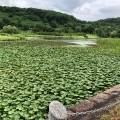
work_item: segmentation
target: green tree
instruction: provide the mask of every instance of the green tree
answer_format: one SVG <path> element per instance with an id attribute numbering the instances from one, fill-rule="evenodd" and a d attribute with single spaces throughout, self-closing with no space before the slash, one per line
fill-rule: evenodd
<path id="1" fill-rule="evenodd" d="M 78 32 L 76 33 L 81 32 L 81 27 L 80 26 L 76 26 L 75 28 L 75 32 Z"/>
<path id="2" fill-rule="evenodd" d="M 113 30 L 115 31 L 110 32 L 110 37 L 114 38 L 117 37 L 117 31 Z"/>
<path id="3" fill-rule="evenodd" d="M 54 28 L 52 28 L 49 24 L 45 24 L 43 27 L 43 31 L 46 32 L 54 32 Z"/>
<path id="4" fill-rule="evenodd" d="M 95 30 L 94 26 L 92 25 L 87 24 L 83 26 L 85 27 L 82 28 L 82 30 L 84 33 L 88 33 L 93 34 Z"/>
<path id="5" fill-rule="evenodd" d="M 57 28 L 58 25 L 57 25 L 56 21 L 52 21 L 49 23 L 52 28 Z"/>
<path id="6" fill-rule="evenodd" d="M 4 25 L 4 24 L 2 20 L 0 20 L 0 29 L 2 29 Z"/>
<path id="7" fill-rule="evenodd" d="M 22 27 L 23 30 L 29 30 L 30 26 L 27 24 L 23 24 Z"/>
<path id="8" fill-rule="evenodd" d="M 120 38 L 120 29 L 118 29 L 117 32 L 117 37 Z"/>
<path id="9" fill-rule="evenodd" d="M 9 26 L 4 26 L 2 30 L 4 33 L 12 34 L 16 34 L 20 32 L 19 31 L 18 28 L 14 26 L 8 25 Z"/>
<path id="10" fill-rule="evenodd" d="M 96 34 L 100 37 L 106 38 L 107 36 L 103 28 L 99 27 L 101 28 L 96 29 Z"/>

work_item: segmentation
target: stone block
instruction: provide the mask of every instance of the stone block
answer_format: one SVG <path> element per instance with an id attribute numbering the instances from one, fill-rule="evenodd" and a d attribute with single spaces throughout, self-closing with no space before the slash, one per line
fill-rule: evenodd
<path id="1" fill-rule="evenodd" d="M 89 110 L 96 106 L 96 103 L 94 103 L 88 100 L 83 101 L 85 102 L 81 102 L 81 103 L 69 108 L 69 110 L 73 111 L 74 112 L 81 112 Z"/>
<path id="2" fill-rule="evenodd" d="M 112 95 L 113 94 L 114 95 L 118 93 L 120 93 L 120 85 L 116 85 L 118 86 L 114 86 L 114 87 L 103 92 L 103 93 Z"/>
<path id="3" fill-rule="evenodd" d="M 89 99 L 90 101 L 95 103 L 98 104 L 102 103 L 109 99 L 111 97 L 109 95 L 102 93 L 99 94 Z"/>

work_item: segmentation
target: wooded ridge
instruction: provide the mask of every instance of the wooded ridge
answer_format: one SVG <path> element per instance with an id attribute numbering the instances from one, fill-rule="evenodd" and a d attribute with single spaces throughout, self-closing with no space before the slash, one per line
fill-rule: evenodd
<path id="1" fill-rule="evenodd" d="M 45 10 L 34 8 L 22 8 L 14 7 L 0 6 L 0 29 L 1 29 L 5 26 L 10 25 L 15 26 L 19 29 L 24 31 L 27 30 L 31 30 L 36 33 L 40 33 L 44 34 L 45 33 L 59 35 L 63 35 L 63 33 L 74 34 L 80 35 L 91 34 L 95 34 L 99 36 L 100 37 L 120 37 L 120 17 L 116 18 L 109 18 L 92 22 L 88 21 L 84 21 L 76 19 L 74 16 L 63 13 L 53 11 L 49 10 Z"/>

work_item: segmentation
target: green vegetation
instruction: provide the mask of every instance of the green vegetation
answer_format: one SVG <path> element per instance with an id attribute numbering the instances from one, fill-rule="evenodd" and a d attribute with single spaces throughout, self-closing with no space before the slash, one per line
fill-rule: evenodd
<path id="1" fill-rule="evenodd" d="M 58 12 L 48 10 L 44 10 L 32 8 L 26 8 L 8 7 L 4 7 L 0 6 L 0 29 L 3 29 L 3 27 L 8 25 L 15 26 L 20 30 L 22 31 L 26 31 L 30 30 L 34 33 L 40 35 L 46 35 L 63 36 L 67 35 L 68 36 L 74 35 L 75 36 L 80 36 L 84 37 L 89 38 L 86 34 L 94 35 L 94 36 L 96 35 L 100 37 L 106 38 L 111 37 L 113 38 L 120 37 L 120 27 L 119 22 L 120 24 L 120 18 L 111 18 L 103 20 L 101 20 L 93 22 L 88 22 L 79 20 L 74 17 L 70 15 L 65 14 Z"/>
<path id="2" fill-rule="evenodd" d="M 97 48 L 68 47 L 65 47 L 69 43 L 47 41 L 41 40 L 32 40 L 34 41 L 1 42 L 0 45 L 0 78 L 0 120 L 18 120 L 22 119 L 29 120 L 27 119 L 36 120 L 40 120 L 47 117 L 48 111 L 48 107 L 49 103 L 53 100 L 57 100 L 63 103 L 67 107 L 71 106 L 78 103 L 83 100 L 95 95 L 111 87 L 120 83 L 119 78 L 120 80 L 120 63 L 119 65 L 120 58 L 119 54 L 110 54 L 106 52 L 99 52 Z"/>
<path id="3" fill-rule="evenodd" d="M 67 35 L 61 36 L 47 35 L 37 35 L 34 33 L 30 31 L 25 31 L 27 32 L 22 32 L 19 34 L 15 34 L 11 35 L 11 34 L 0 33 L 0 41 L 7 41 L 22 40 L 29 40 L 29 36 L 31 41 L 32 37 L 34 37 L 34 40 L 36 36 L 36 39 L 49 39 L 47 40 L 54 39 L 79 39 L 77 40 L 83 39 L 87 39 L 83 36 L 79 36 L 71 35 L 72 36 Z M 91 39 L 95 39 L 98 37 L 96 36 L 87 34 L 88 38 Z"/>
<path id="4" fill-rule="evenodd" d="M 118 105 L 112 110 L 110 110 L 108 114 L 106 114 L 102 115 L 101 119 L 99 120 L 119 120 L 120 116 L 120 104 Z"/>
<path id="5" fill-rule="evenodd" d="M 120 17 L 116 18 L 109 18 L 102 20 L 101 20 L 94 22 L 95 27 L 96 26 L 98 26 L 100 27 L 97 27 L 96 32 L 97 35 L 101 37 L 107 37 L 116 38 L 116 37 L 120 38 L 120 23 L 119 25 L 120 21 Z"/>
<path id="6" fill-rule="evenodd" d="M 77 19 L 72 16 L 65 14 L 48 10 L 44 10 L 32 8 L 26 8 L 8 7 L 4 7 L 0 6 L 0 14 L 1 12 L 0 21 L 0 28 L 1 30 L 4 26 L 9 25 L 15 26 L 21 30 L 26 31 L 26 30 L 30 30 L 38 34 L 49 34 L 60 36 L 64 33 L 70 34 L 72 33 L 77 34 L 81 32 L 80 24 L 81 26 L 83 22 L 84 24 L 84 21 L 77 20 Z"/>
<path id="7" fill-rule="evenodd" d="M 35 40 L 35 36 L 37 40 L 38 38 L 51 40 L 52 38 L 52 40 L 57 39 L 55 40 L 60 39 L 58 40 L 62 39 L 60 40 L 66 39 L 64 40 L 69 39 L 74 39 L 78 40 L 83 39 L 87 39 L 83 36 L 77 36 L 73 35 L 69 36 L 69 35 L 60 36 L 46 35 L 28 35 L 25 37 L 30 37 L 30 40 L 33 36 Z M 93 39 L 97 39 L 97 36 L 87 34 L 88 38 Z"/>
<path id="8" fill-rule="evenodd" d="M 9 41 L 20 40 L 20 38 L 16 36 L 0 36 L 0 41 Z"/>
<path id="9" fill-rule="evenodd" d="M 120 39 L 116 38 L 112 39 L 114 38 L 108 38 L 104 39 L 99 39 L 98 38 L 97 43 L 100 48 L 100 49 L 104 49 L 106 51 L 110 53 L 113 52 L 111 53 L 115 53 L 119 54 L 120 52 Z"/>
<path id="10" fill-rule="evenodd" d="M 47 117 L 48 111 L 48 107 L 49 103 L 53 100 L 57 100 L 63 103 L 67 107 L 71 106 L 78 103 L 83 100 L 95 95 L 111 87 L 120 83 L 120 44 L 119 39 L 100 39 L 97 41 L 98 45 L 91 47 L 84 48 L 75 46 L 67 47 L 70 43 L 48 41 L 43 39 L 57 39 L 61 38 L 70 39 L 90 38 L 105 37 L 120 37 L 120 26 L 119 24 L 120 18 L 112 19 L 101 20 L 94 22 L 88 22 L 79 20 L 69 15 L 57 12 L 32 8 L 4 7 L 0 6 L 0 71 L 0 120 L 41 120 Z M 31 36 L 38 36 L 40 40 L 25 40 L 25 38 Z M 1 42 L 1 41 L 6 40 L 6 42 Z M 15 40 L 11 42 L 10 40 Z"/>
<path id="11" fill-rule="evenodd" d="M 4 26 L 2 30 L 3 33 L 14 34 L 18 34 L 19 32 L 18 28 L 15 27 L 15 26 L 7 25 L 9 26 Z"/>
<path id="12" fill-rule="evenodd" d="M 0 36 L 0 41 L 16 41 L 25 39 L 25 35 L 23 34 L 18 34 L 14 35 L 6 34 L 1 33 Z"/>

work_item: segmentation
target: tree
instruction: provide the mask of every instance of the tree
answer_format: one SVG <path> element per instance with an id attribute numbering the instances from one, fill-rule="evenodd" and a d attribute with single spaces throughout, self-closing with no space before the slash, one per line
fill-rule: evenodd
<path id="1" fill-rule="evenodd" d="M 0 29 L 2 29 L 4 25 L 4 24 L 2 20 L 0 20 Z"/>
<path id="2" fill-rule="evenodd" d="M 34 32 L 38 32 L 42 31 L 43 33 L 43 29 L 44 25 L 42 24 L 37 24 L 33 27 L 32 31 Z"/>
<path id="3" fill-rule="evenodd" d="M 43 31 L 46 32 L 54 32 L 54 28 L 52 28 L 49 24 L 45 24 L 43 27 Z"/>
<path id="4" fill-rule="evenodd" d="M 119 37 L 120 39 L 120 29 L 118 29 L 117 32 L 117 37 Z"/>
<path id="5" fill-rule="evenodd" d="M 27 24 L 23 24 L 22 27 L 23 30 L 29 30 L 30 26 Z"/>
<path id="6" fill-rule="evenodd" d="M 2 18 L 3 23 L 6 25 L 12 24 L 11 23 L 11 21 L 7 18 Z"/>
<path id="7" fill-rule="evenodd" d="M 57 26 L 58 26 L 56 21 L 52 21 L 49 23 L 52 28 L 57 28 Z"/>
<path id="8" fill-rule="evenodd" d="M 95 30 L 94 26 L 92 25 L 87 24 L 83 26 L 85 27 L 82 28 L 82 32 L 87 33 L 93 34 Z"/>
<path id="9" fill-rule="evenodd" d="M 101 28 L 96 29 L 96 34 L 100 37 L 106 38 L 107 36 L 103 28 L 99 27 Z"/>
<path id="10" fill-rule="evenodd" d="M 2 30 L 4 33 L 12 34 L 16 34 L 20 32 L 19 31 L 18 28 L 14 26 L 8 25 L 9 26 L 4 26 Z"/>
<path id="11" fill-rule="evenodd" d="M 80 26 L 76 26 L 75 28 L 75 32 L 78 32 L 76 33 L 81 32 L 81 27 Z"/>
<path id="12" fill-rule="evenodd" d="M 117 31 L 113 30 L 115 31 L 110 32 L 110 36 L 113 38 L 117 37 Z"/>

